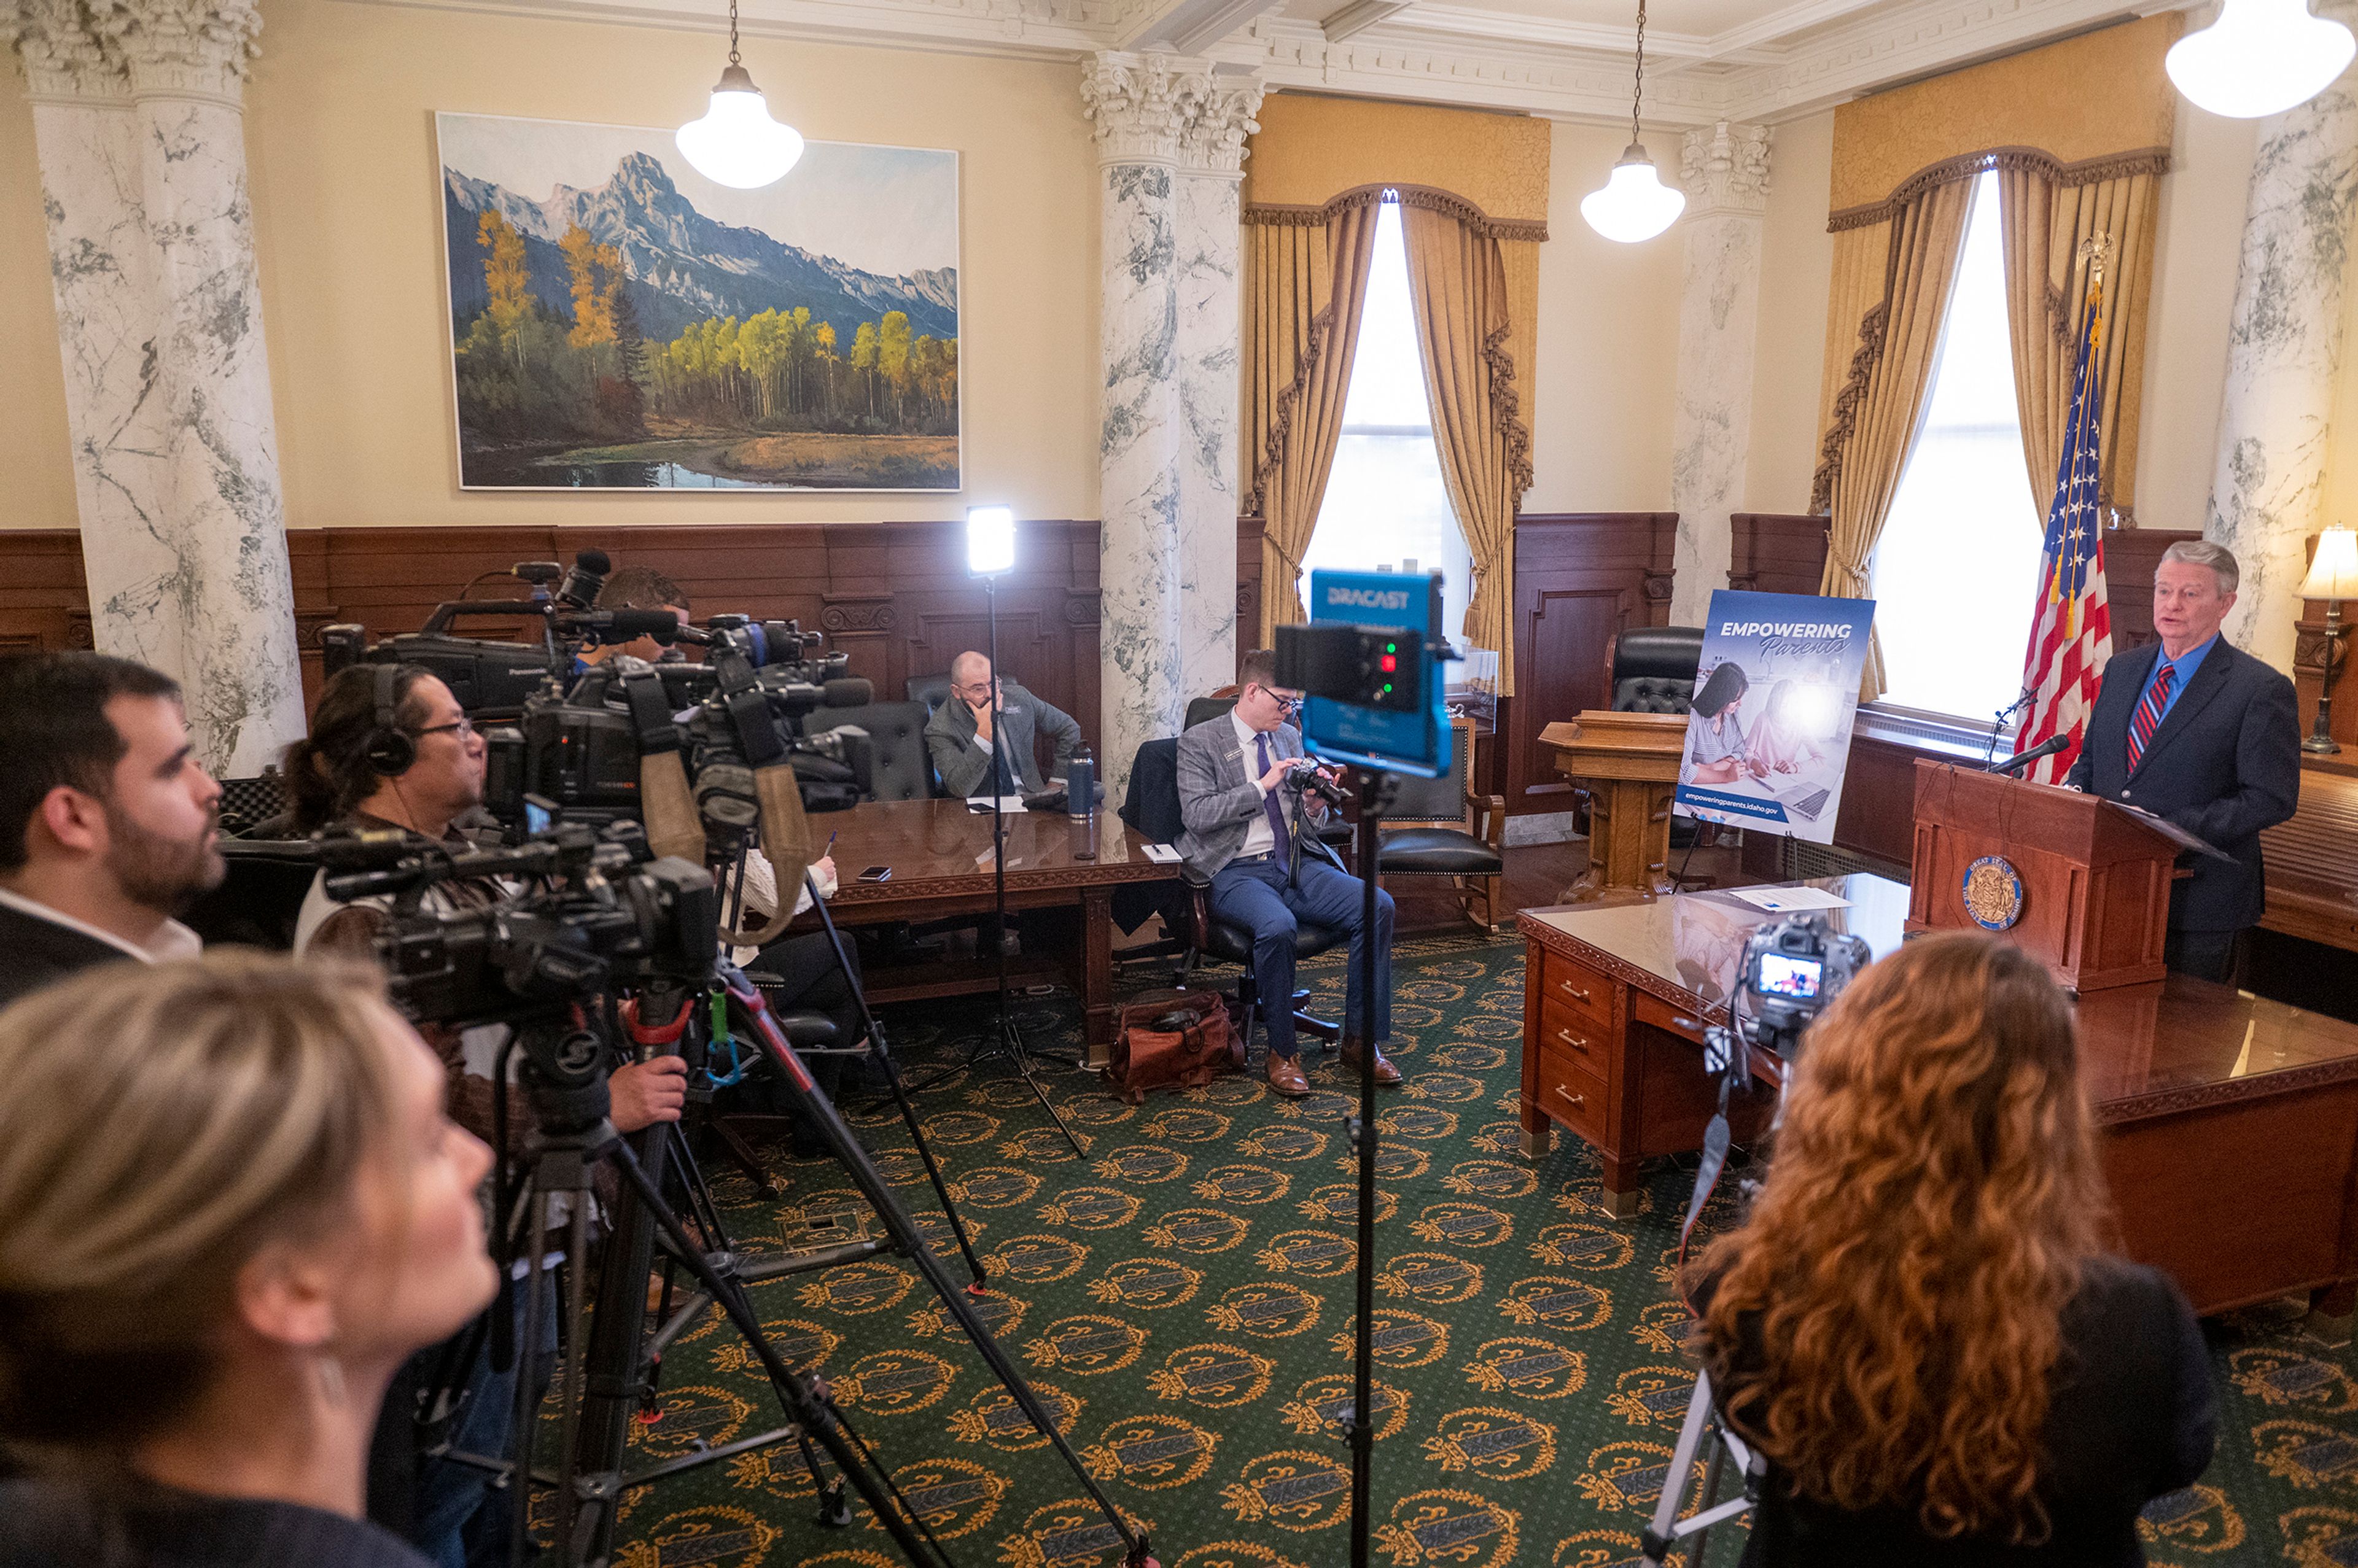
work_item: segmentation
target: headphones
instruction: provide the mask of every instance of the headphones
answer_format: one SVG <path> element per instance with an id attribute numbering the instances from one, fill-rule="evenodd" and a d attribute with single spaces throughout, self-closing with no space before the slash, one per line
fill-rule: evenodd
<path id="1" fill-rule="evenodd" d="M 406 772 L 416 759 L 416 738 L 398 727 L 396 688 L 401 666 L 386 663 L 374 667 L 374 709 L 373 724 L 363 741 L 363 754 L 376 774 L 392 778 Z"/>

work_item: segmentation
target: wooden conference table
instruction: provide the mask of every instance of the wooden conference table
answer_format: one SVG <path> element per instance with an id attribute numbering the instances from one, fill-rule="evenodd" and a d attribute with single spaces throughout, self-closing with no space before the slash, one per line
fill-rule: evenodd
<path id="1" fill-rule="evenodd" d="M 2104 1140 L 2102 1151 L 2125 1253 L 2172 1273 L 2202 1314 L 2309 1289 L 2322 1316 L 2348 1318 L 2358 1281 L 2358 1026 L 2174 974 L 2164 980 L 2081 996 L 2082 1076 Z M 1698 1149 L 1717 1097 L 1700 1058 L 1704 1025 L 1726 1022 L 1725 997 L 1750 933 L 1779 917 L 1719 891 L 1522 912 L 1518 925 L 1528 944 L 1521 1104 L 1524 1153 L 1543 1157 L 1558 1122 L 1595 1146 L 1603 1161 L 1606 1206 L 1618 1216 L 1636 1211 L 1643 1158 Z M 1878 957 L 1898 950 L 1909 903 L 1908 886 L 1868 874 L 1807 881 L 1850 902 L 1829 921 L 1864 938 Z M 1731 1115 L 1739 1141 L 1767 1127 L 1775 1090 L 1761 1087 Z M 1756 1050 L 1755 1068 L 1773 1086 L 1783 1064 Z"/>
<path id="2" fill-rule="evenodd" d="M 994 899 L 991 817 L 969 812 L 962 799 L 872 803 L 811 817 L 816 846 L 830 832 L 840 890 L 827 903 L 838 924 L 849 926 L 933 920 L 991 911 Z M 1085 1001 L 1089 1064 L 1100 1065 L 1117 1031 L 1111 990 L 1111 896 L 1122 885 L 1173 880 L 1179 868 L 1148 860 L 1142 837 L 1101 808 L 1093 829 L 1061 814 L 1012 814 L 1005 818 L 1007 904 L 1011 910 L 1077 909 L 1081 929 L 1076 945 L 1062 954 L 1028 954 L 1010 961 L 1011 983 L 1024 984 L 1050 977 L 1067 979 Z M 971 994 L 996 989 L 996 958 L 979 957 L 878 969 L 868 976 L 867 993 L 873 1003 Z M 892 876 L 880 883 L 856 881 L 863 868 L 890 866 Z"/>

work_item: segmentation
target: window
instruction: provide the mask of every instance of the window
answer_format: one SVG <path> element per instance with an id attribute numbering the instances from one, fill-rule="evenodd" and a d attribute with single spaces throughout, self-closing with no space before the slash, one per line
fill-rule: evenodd
<path id="1" fill-rule="evenodd" d="M 1454 641 L 1459 639 L 1470 593 L 1470 557 L 1446 495 L 1432 429 L 1431 414 L 1411 303 L 1402 227 L 1397 204 L 1386 201 L 1379 211 L 1375 247 L 1336 456 L 1303 566 L 1305 600 L 1308 572 L 1316 569 L 1444 571 L 1444 626 Z"/>
<path id="2" fill-rule="evenodd" d="M 2032 619 L 2045 514 L 2026 473 L 2006 320 L 1997 176 L 1984 172 L 1975 182 L 1959 271 L 1943 330 L 1922 427 L 1910 452 L 1871 568 L 1877 631 L 1886 660 L 1888 704 L 1984 724 L 2016 699 Z"/>

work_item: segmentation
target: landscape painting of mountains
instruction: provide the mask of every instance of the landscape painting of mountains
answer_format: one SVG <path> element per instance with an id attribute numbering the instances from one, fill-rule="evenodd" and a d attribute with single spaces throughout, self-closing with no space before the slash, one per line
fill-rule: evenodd
<path id="1" fill-rule="evenodd" d="M 717 185 L 694 172 L 666 131 L 448 114 L 438 116 L 461 487 L 501 489 L 734 489 L 953 491 L 960 488 L 957 157 L 954 152 L 813 141 L 783 180 L 751 192 Z"/>

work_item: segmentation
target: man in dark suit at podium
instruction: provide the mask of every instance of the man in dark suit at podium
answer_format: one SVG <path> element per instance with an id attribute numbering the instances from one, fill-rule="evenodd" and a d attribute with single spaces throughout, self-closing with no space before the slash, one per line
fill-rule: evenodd
<path id="1" fill-rule="evenodd" d="M 2293 816 L 2299 798 L 2300 742 L 2294 688 L 2288 677 L 2222 640 L 2219 630 L 2236 596 L 2240 570 L 2231 552 L 2208 541 L 2183 541 L 2166 550 L 2154 580 L 2154 622 L 2160 643 L 2115 654 L 2107 665 L 2080 753 L 2065 782 L 2073 787 L 2144 809 L 2209 842 L 2234 860 L 2191 856 L 2192 876 L 2173 887 L 2165 958 L 2169 969 L 2223 982 L 2234 974 L 2238 937 L 2262 917 L 2265 897 L 2260 831 Z"/>

